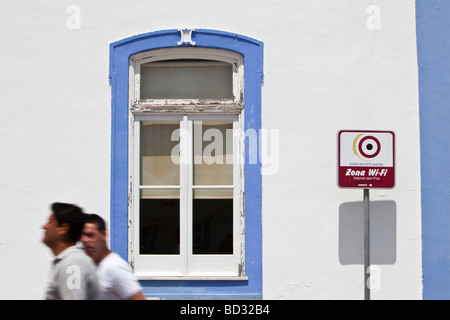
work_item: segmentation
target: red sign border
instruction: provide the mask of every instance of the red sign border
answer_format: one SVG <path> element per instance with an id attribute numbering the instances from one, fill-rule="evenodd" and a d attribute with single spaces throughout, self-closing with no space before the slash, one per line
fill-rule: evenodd
<path id="1" fill-rule="evenodd" d="M 342 189 L 394 189 L 396 186 L 396 173 L 395 166 L 396 168 L 395 162 L 396 158 L 395 149 L 395 135 L 394 131 L 387 130 L 340 130 L 337 135 L 337 146 L 338 144 L 337 153 L 337 186 Z M 353 187 L 345 186 L 340 186 L 340 169 L 342 168 L 340 164 L 340 156 L 341 140 L 340 138 L 342 133 L 346 133 L 347 132 L 354 133 L 358 132 L 363 133 L 387 133 L 392 134 L 393 141 L 392 145 L 393 149 L 393 172 L 394 170 L 393 177 L 393 185 L 388 187 L 386 186 L 379 187 L 373 186 L 351 186 Z M 384 167 L 376 167 L 381 169 Z"/>

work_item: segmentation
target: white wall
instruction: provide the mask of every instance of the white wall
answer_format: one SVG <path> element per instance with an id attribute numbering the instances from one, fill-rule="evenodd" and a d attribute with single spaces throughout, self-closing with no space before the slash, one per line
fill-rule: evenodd
<path id="1" fill-rule="evenodd" d="M 336 185 L 336 133 L 342 129 L 375 129 L 396 131 L 397 185 L 394 190 L 371 192 L 372 201 L 395 204 L 395 210 L 387 214 L 395 218 L 395 237 L 385 244 L 395 255 L 395 262 L 380 265 L 379 288 L 371 293 L 374 299 L 421 299 L 421 253 L 419 135 L 414 1 L 309 0 L 259 1 L 246 0 L 208 1 L 58 1 L 5 1 L 0 12 L 1 33 L 0 86 L 0 184 L 0 299 L 41 299 L 52 255 L 40 241 L 42 234 L 41 226 L 48 216 L 50 202 L 59 201 L 77 203 L 89 212 L 96 212 L 109 219 L 110 123 L 110 93 L 108 81 L 109 44 L 126 37 L 151 31 L 184 27 L 216 29 L 243 34 L 263 41 L 265 46 L 265 80 L 263 90 L 263 129 L 280 129 L 279 168 L 277 174 L 263 177 L 263 294 L 265 299 L 362 299 L 363 265 L 342 263 L 342 231 L 351 229 L 342 227 L 345 204 L 362 200 L 362 190 L 341 190 Z M 366 24 L 374 15 L 366 10 L 375 3 L 380 10 L 380 29 L 370 30 Z M 80 9 L 80 29 L 70 29 L 74 12 L 66 10 L 73 5 Z"/>
<path id="2" fill-rule="evenodd" d="M 395 201 L 396 209 L 388 214 L 396 221 L 396 239 L 387 244 L 396 254 L 395 263 L 379 265 L 379 289 L 371 291 L 373 299 L 415 299 L 421 297 L 421 260 L 420 195 L 417 76 L 413 1 L 375 1 L 381 10 L 380 29 L 370 30 L 366 22 L 372 16 L 365 11 L 373 1 L 300 1 L 287 10 L 294 13 L 284 20 L 276 11 L 273 16 L 281 17 L 278 23 L 264 33 L 265 49 L 265 78 L 263 104 L 264 128 L 280 128 L 280 169 L 277 175 L 263 177 L 264 298 L 347 299 L 361 299 L 363 295 L 363 265 L 341 264 L 339 256 L 341 233 L 349 230 L 340 227 L 340 206 L 348 202 L 363 201 L 363 190 L 342 190 L 336 187 L 337 131 L 344 129 L 363 129 L 394 130 L 396 135 L 397 185 L 393 191 L 371 191 L 371 201 Z"/>

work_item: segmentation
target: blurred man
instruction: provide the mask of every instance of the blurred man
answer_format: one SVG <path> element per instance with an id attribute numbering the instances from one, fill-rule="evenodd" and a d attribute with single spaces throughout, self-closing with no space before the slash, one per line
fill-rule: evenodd
<path id="1" fill-rule="evenodd" d="M 109 300 L 145 300 L 142 288 L 132 272 L 127 262 L 121 258 L 118 254 L 110 250 L 107 245 L 107 238 L 105 222 L 101 217 L 95 214 L 90 214 L 86 216 L 85 223 L 81 239 L 87 253 L 97 265 L 97 276 L 99 280 L 100 290 L 100 299 Z"/>
<path id="2" fill-rule="evenodd" d="M 81 247 L 76 246 L 77 241 L 80 239 L 84 223 L 84 214 L 80 208 L 72 204 L 60 203 L 53 203 L 51 206 L 52 211 L 46 224 L 41 227 L 45 230 L 42 242 L 50 248 L 55 257 L 52 264 L 51 273 L 46 292 L 46 299 L 51 300 L 85 300 L 98 299 L 99 291 L 94 262 L 86 254 Z"/>

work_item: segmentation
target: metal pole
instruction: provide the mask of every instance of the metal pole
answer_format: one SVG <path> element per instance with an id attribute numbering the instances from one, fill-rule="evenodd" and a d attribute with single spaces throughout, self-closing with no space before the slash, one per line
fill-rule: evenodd
<path id="1" fill-rule="evenodd" d="M 370 208 L 369 189 L 364 189 L 364 300 L 370 300 L 369 274 L 370 260 Z"/>

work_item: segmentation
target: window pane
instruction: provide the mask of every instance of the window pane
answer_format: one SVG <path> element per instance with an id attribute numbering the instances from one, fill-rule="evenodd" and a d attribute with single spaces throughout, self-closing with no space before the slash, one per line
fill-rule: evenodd
<path id="1" fill-rule="evenodd" d="M 140 215 L 139 228 L 140 232 L 139 236 L 140 240 L 140 254 L 180 254 L 180 236 L 179 238 L 180 228 L 179 199 L 140 199 Z"/>
<path id="2" fill-rule="evenodd" d="M 233 254 L 233 199 L 193 199 L 193 254 Z"/>
<path id="3" fill-rule="evenodd" d="M 141 177 L 141 185 L 153 186 L 156 185 L 179 185 L 179 178 L 180 174 L 179 163 L 179 135 L 180 121 L 141 121 L 140 153 Z M 148 197 L 151 195 L 151 190 L 147 190 Z"/>
<path id="4" fill-rule="evenodd" d="M 233 94 L 232 65 L 227 63 L 204 60 L 166 60 L 168 61 L 153 62 L 141 65 L 141 94 L 140 99 L 229 99 L 233 98 Z"/>
<path id="5" fill-rule="evenodd" d="M 194 121 L 194 185 L 233 185 L 233 121 L 214 121 Z"/>

